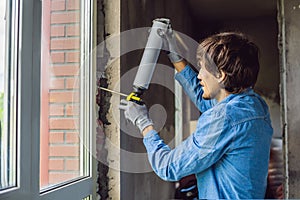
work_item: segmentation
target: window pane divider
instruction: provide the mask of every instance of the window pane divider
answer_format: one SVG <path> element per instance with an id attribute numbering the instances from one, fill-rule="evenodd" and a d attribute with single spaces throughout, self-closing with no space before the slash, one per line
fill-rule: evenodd
<path id="1" fill-rule="evenodd" d="M 20 0 L 20 11 L 19 16 L 20 20 L 19 31 L 18 61 L 17 65 L 18 73 L 18 96 L 18 111 L 17 109 L 18 117 L 18 145 L 19 151 L 18 168 L 20 168 L 18 175 L 20 191 L 20 195 L 22 195 L 22 199 L 36 199 L 38 194 L 39 182 L 39 131 L 40 93 L 40 50 L 41 38 L 40 40 L 41 32 L 41 0 Z"/>

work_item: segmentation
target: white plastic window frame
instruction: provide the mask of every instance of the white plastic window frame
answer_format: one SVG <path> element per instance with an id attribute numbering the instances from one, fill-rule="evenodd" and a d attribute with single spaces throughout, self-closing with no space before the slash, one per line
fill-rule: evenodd
<path id="1" fill-rule="evenodd" d="M 16 187 L 0 191 L 0 199 L 8 199 L 13 200 L 22 199 L 26 200 L 45 199 L 76 199 L 80 200 L 90 196 L 95 196 L 95 166 L 96 166 L 92 151 L 95 147 L 93 135 L 95 128 L 95 111 L 91 109 L 95 103 L 95 73 L 92 50 L 94 45 L 93 9 L 94 5 L 93 1 L 81 0 L 81 7 L 82 11 L 81 16 L 81 63 L 85 62 L 85 67 L 81 67 L 81 102 L 81 129 L 83 146 L 82 155 L 85 161 L 81 163 L 84 176 L 76 181 L 45 191 L 40 192 L 40 186 L 39 182 L 40 178 L 40 95 L 41 35 L 41 18 L 42 0 L 14 0 L 15 7 L 11 13 L 13 20 L 7 22 L 16 30 L 11 29 L 12 38 L 9 42 L 15 45 L 11 47 L 10 51 L 15 53 L 10 56 L 13 66 L 17 73 L 15 82 L 17 94 L 17 124 L 16 128 L 17 142 L 17 162 L 15 175 L 17 184 Z"/>

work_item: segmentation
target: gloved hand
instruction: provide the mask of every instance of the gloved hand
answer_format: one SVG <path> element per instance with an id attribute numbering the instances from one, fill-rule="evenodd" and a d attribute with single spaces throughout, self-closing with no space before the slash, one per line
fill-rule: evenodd
<path id="1" fill-rule="evenodd" d="M 122 99 L 120 104 L 119 107 L 120 110 L 124 110 L 125 118 L 132 122 L 134 125 L 138 127 L 141 132 L 147 127 L 154 124 L 153 123 L 152 121 L 149 117 L 148 111 L 145 105 L 140 105 L 131 101 L 128 101 L 124 99 Z"/>
<path id="2" fill-rule="evenodd" d="M 176 38 L 174 32 L 170 26 L 167 31 L 167 32 L 164 33 L 164 44 L 165 48 L 168 52 L 168 56 L 170 61 L 173 63 L 179 62 L 183 60 L 183 59 L 179 54 L 180 51 L 179 50 L 176 42 Z"/>

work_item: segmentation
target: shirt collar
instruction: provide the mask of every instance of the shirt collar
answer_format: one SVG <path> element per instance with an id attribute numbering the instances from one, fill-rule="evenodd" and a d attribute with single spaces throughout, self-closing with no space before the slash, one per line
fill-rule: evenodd
<path id="1" fill-rule="evenodd" d="M 221 101 L 217 103 L 217 105 L 220 104 L 227 103 L 232 99 L 237 96 L 244 96 L 254 94 L 254 92 L 252 88 L 248 88 L 246 89 L 242 92 L 238 93 L 234 93 L 230 94 Z"/>

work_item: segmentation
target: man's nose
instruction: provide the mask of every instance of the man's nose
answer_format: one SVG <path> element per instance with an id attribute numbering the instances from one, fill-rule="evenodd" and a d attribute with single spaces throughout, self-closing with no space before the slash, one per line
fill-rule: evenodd
<path id="1" fill-rule="evenodd" d="M 200 81 L 202 79 L 201 76 L 200 72 L 199 72 L 197 77 Z"/>

